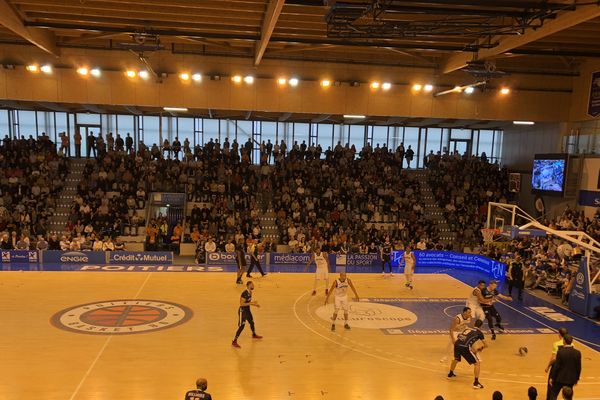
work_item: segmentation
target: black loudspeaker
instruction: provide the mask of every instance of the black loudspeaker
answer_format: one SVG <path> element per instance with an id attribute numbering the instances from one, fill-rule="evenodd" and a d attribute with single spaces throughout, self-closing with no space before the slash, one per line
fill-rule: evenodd
<path id="1" fill-rule="evenodd" d="M 520 192 L 521 188 L 521 174 L 519 173 L 510 173 L 509 178 L 509 190 L 516 193 Z"/>

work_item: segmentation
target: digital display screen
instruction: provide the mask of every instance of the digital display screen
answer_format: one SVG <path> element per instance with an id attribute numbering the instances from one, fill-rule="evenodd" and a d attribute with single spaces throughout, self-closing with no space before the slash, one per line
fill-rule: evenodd
<path id="1" fill-rule="evenodd" d="M 554 194 L 562 194 L 564 190 L 566 175 L 566 169 L 567 161 L 565 155 L 550 155 L 545 157 L 542 155 L 536 155 L 533 165 L 532 178 L 532 190 L 537 193 Z"/>

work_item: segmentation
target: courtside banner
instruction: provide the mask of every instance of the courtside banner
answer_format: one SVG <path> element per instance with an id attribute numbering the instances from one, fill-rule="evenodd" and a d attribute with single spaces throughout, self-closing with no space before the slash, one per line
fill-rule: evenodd
<path id="1" fill-rule="evenodd" d="M 236 253 L 232 252 L 231 253 L 225 252 L 211 252 L 206 254 L 206 264 L 211 265 L 237 265 L 236 260 Z M 259 262 L 264 265 L 265 258 L 265 254 L 258 254 Z M 246 254 L 247 266 L 250 262 L 250 255 Z"/>
<path id="2" fill-rule="evenodd" d="M 306 265 L 311 259 L 313 253 L 270 253 L 269 256 L 270 265 L 291 265 L 289 264 L 298 265 Z"/>
<path id="3" fill-rule="evenodd" d="M 589 270 L 587 264 L 587 257 L 582 257 L 577 274 L 576 273 L 575 281 L 569 296 L 569 309 L 581 315 L 587 315 L 588 313 L 589 283 Z"/>
<path id="4" fill-rule="evenodd" d="M 143 264 L 159 264 L 163 265 L 173 264 L 173 252 L 138 252 L 118 251 L 116 252 L 108 252 L 108 264 L 132 264 L 136 265 Z"/>
<path id="5" fill-rule="evenodd" d="M 50 250 L 48 251 L 42 251 L 40 257 L 40 263 L 45 264 L 106 264 L 108 252 L 98 251 L 60 251 Z"/>
<path id="6" fill-rule="evenodd" d="M 448 251 L 420 251 L 418 250 L 413 252 L 416 259 L 416 269 L 420 266 L 427 267 L 438 267 L 476 271 L 486 273 L 490 278 L 502 281 L 505 277 L 506 266 L 502 263 L 480 255 L 460 253 Z M 405 251 L 394 251 L 392 254 L 392 266 L 397 267 L 401 262 Z"/>
<path id="7" fill-rule="evenodd" d="M 6 250 L 1 252 L 1 260 L 2 264 L 12 264 L 10 263 L 19 264 L 38 264 L 38 251 L 18 250 Z"/>
<path id="8" fill-rule="evenodd" d="M 336 256 L 336 264 L 340 265 L 353 266 L 373 267 L 374 266 L 380 267 L 382 262 L 379 254 L 375 253 L 362 254 L 358 253 L 346 253 L 348 254 Z"/>

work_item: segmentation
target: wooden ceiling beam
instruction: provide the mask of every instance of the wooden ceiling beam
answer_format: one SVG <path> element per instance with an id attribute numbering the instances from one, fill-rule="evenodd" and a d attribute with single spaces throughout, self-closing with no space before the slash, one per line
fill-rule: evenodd
<path id="1" fill-rule="evenodd" d="M 282 10 L 285 0 L 270 0 L 263 20 L 261 32 L 261 38 L 256 47 L 254 65 L 258 66 L 264 54 L 269 42 Z"/>
<path id="2" fill-rule="evenodd" d="M 600 16 L 600 6 L 596 4 L 583 6 L 578 7 L 575 11 L 565 12 L 553 20 L 545 22 L 543 26 L 534 30 L 529 28 L 523 35 L 496 38 L 492 41 L 498 43 L 494 48 L 483 48 L 476 52 L 461 52 L 449 57 L 441 64 L 440 69 L 443 73 L 448 73 L 463 68 L 473 59 L 483 60 L 509 51 L 544 38 Z"/>
<path id="3" fill-rule="evenodd" d="M 0 0 L 0 25 L 4 26 L 16 34 L 45 51 L 55 56 L 59 56 L 61 51 L 56 47 L 56 42 L 53 33 L 46 29 L 25 26 L 22 19 L 6 0 Z"/>

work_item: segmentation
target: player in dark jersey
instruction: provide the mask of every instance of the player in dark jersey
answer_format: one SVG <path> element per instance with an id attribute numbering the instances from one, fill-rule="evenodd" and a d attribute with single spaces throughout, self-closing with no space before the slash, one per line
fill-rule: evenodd
<path id="1" fill-rule="evenodd" d="M 496 290 L 497 282 L 492 280 L 489 283 L 488 287 L 481 289 L 481 298 L 479 298 L 480 304 L 483 310 L 488 323 L 489 328 L 492 334 L 492 340 L 496 340 L 496 335 L 494 330 L 494 326 L 497 327 L 501 332 L 505 332 L 501 324 L 502 318 L 493 305 L 497 298 L 509 301 L 513 299 L 511 297 L 502 295 Z M 496 324 L 494 325 L 494 319 L 496 320 Z"/>
<path id="2" fill-rule="evenodd" d="M 385 241 L 380 247 L 380 256 L 382 264 L 382 276 L 386 275 L 385 274 L 385 268 L 386 264 L 388 265 L 390 274 L 392 277 L 393 275 L 391 257 L 392 245 L 388 236 Z"/>
<path id="3" fill-rule="evenodd" d="M 479 381 L 480 365 L 480 361 L 476 354 L 484 349 L 487 345 L 484 339 L 484 336 L 480 329 L 484 321 L 478 320 L 474 323 L 474 328 L 468 328 L 458 335 L 457 339 L 454 345 L 454 359 L 451 364 L 450 371 L 447 376 L 451 378 L 455 377 L 454 371 L 458 362 L 463 358 L 471 365 L 474 365 L 474 377 L 473 388 L 482 390 L 483 386 Z M 483 346 L 478 351 L 474 345 L 474 344 L 480 340 Z"/>
<path id="4" fill-rule="evenodd" d="M 207 380 L 204 378 L 199 378 L 196 382 L 197 389 L 188 391 L 185 396 L 185 400 L 213 400 L 210 394 L 205 392 L 207 388 Z"/>
<path id="5" fill-rule="evenodd" d="M 252 337 L 255 339 L 262 339 L 262 336 L 256 334 L 254 322 L 252 312 L 251 314 L 250 306 L 260 307 L 257 301 L 252 301 L 252 293 L 254 289 L 254 285 L 252 281 L 248 281 L 246 284 L 247 288 L 241 295 L 240 299 L 239 316 L 238 328 L 234 339 L 232 342 L 232 346 L 236 348 L 242 348 L 237 342 L 237 340 L 243 330 L 245 326 L 246 320 L 250 325 L 252 332 Z"/>

